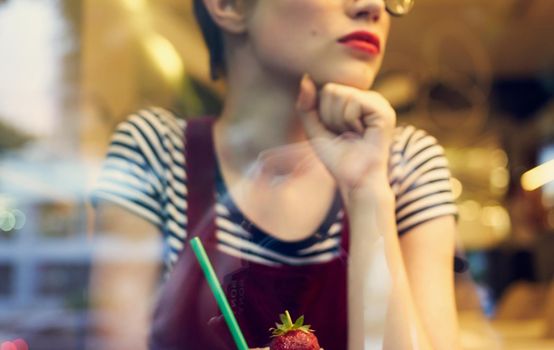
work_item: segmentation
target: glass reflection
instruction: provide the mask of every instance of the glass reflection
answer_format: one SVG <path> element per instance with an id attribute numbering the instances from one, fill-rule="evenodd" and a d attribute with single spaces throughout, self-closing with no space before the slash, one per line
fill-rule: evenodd
<path id="1" fill-rule="evenodd" d="M 220 113 L 226 84 L 209 80 L 209 59 L 191 11 L 192 1 L 138 1 L 4 0 L 0 2 L 0 166 L 0 346 L 36 349 L 125 349 L 109 332 L 113 330 L 129 340 L 146 336 L 156 299 L 143 291 L 165 285 L 169 255 L 176 261 L 175 247 L 183 243 L 177 240 L 160 241 L 156 224 L 124 220 L 124 213 L 111 208 L 92 217 L 88 202 L 92 185 L 99 176 L 112 134 L 129 113 L 154 104 L 186 118 Z M 396 110 L 399 122 L 429 131 L 443 145 L 453 177 L 450 182 L 458 208 L 458 254 L 469 261 L 470 271 L 455 275 L 455 291 L 461 344 L 468 349 L 551 349 L 554 331 L 552 237 L 554 226 L 552 184 L 547 171 L 537 186 L 527 186 L 523 174 L 552 161 L 552 74 L 551 53 L 546 52 L 543 33 L 551 31 L 552 1 L 543 0 L 523 5 L 495 1 L 484 4 L 440 4 L 418 2 L 418 10 L 395 22 L 381 72 L 375 84 Z M 367 283 L 375 307 L 365 310 L 367 349 L 380 348 L 391 282 L 382 241 L 377 241 Z M 264 166 L 251 169 L 254 177 L 272 170 L 282 175 L 267 181 L 267 189 L 286 183 L 289 166 L 305 171 L 303 146 L 259 156 Z M 96 268 L 120 272 L 129 279 L 121 281 L 113 299 L 98 292 L 109 285 L 90 272 Z M 321 249 L 333 256 L 333 234 L 341 222 L 329 222 L 328 241 L 321 241 Z M 249 193 L 246 187 L 219 188 L 221 196 Z M 140 321 L 135 329 L 120 319 L 123 314 Z M 266 239 L 261 246 L 268 249 L 284 245 L 279 241 Z M 132 236 L 118 236 L 118 229 L 131 226 Z M 125 300 L 146 301 L 142 306 L 137 302 L 124 310 Z M 118 309 L 116 314 L 102 312 L 102 305 Z M 322 192 L 324 179 L 309 185 Z M 270 198 L 271 191 L 256 191 L 255 196 Z M 239 227 L 250 233 L 252 220 Z M 138 285 L 145 276 L 151 286 Z M 229 284 L 240 295 L 240 284 Z M 229 223 L 219 219 L 219 225 L 229 228 Z M 217 318 L 213 324 L 225 327 Z M 240 139 L 245 129 L 235 134 Z"/>

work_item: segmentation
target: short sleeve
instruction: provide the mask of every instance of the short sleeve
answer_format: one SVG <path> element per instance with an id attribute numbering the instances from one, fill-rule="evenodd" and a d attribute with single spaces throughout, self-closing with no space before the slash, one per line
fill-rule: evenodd
<path id="1" fill-rule="evenodd" d="M 91 195 L 91 199 L 94 206 L 104 200 L 120 205 L 133 213 L 149 221 L 159 227 L 162 225 L 162 219 L 160 203 L 161 187 L 161 176 L 163 165 L 159 155 L 153 153 L 153 136 L 144 128 L 145 119 L 138 114 L 130 116 L 127 120 L 118 125 L 112 137 L 110 145 L 99 176 Z"/>
<path id="2" fill-rule="evenodd" d="M 457 216 L 457 209 L 452 191 L 451 176 L 448 166 L 448 162 L 444 154 L 444 149 L 440 146 L 435 138 L 424 131 L 411 126 L 397 128 L 391 152 L 390 170 L 391 184 L 396 196 L 396 216 L 398 232 L 402 235 L 417 226 L 432 219 L 448 215 Z"/>

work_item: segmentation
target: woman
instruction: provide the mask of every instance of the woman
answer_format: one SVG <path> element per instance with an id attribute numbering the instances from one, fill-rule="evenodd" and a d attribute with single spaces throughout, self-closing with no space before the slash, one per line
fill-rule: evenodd
<path id="1" fill-rule="evenodd" d="M 213 146 L 216 198 L 204 208 L 215 207 L 212 230 L 203 230 L 207 241 L 213 240 L 212 258 L 223 277 L 230 276 L 232 281 L 222 281 L 230 294 L 236 275 L 254 290 L 256 284 L 251 275 L 259 267 L 265 277 L 280 269 L 296 277 L 296 271 L 312 271 L 323 265 L 318 279 L 300 285 L 314 293 L 311 298 L 266 294 L 260 289 L 247 295 L 246 306 L 264 307 L 274 302 L 285 308 L 302 299 L 294 308 L 313 324 L 326 349 L 364 349 L 365 335 L 364 313 L 370 306 L 370 292 L 365 289 L 377 243 L 382 238 L 392 282 L 383 347 L 389 349 L 457 349 L 457 324 L 453 289 L 454 213 L 448 172 L 442 150 L 432 137 L 412 127 L 396 127 L 396 114 L 387 101 L 376 92 L 369 90 L 381 65 L 391 20 L 384 0 L 196 0 L 195 9 L 211 53 L 212 75 L 224 74 L 228 89 L 222 112 L 204 134 L 214 139 L 206 147 Z M 137 113 L 118 127 L 97 192 L 99 222 L 108 222 L 107 216 L 117 215 L 119 234 L 136 240 L 143 236 L 147 245 L 154 244 L 152 231 L 162 231 L 168 252 L 165 259 L 169 268 L 192 258 L 185 245 L 191 234 L 193 195 L 189 177 L 198 170 L 188 162 L 200 152 L 186 153 L 191 140 L 179 138 L 189 127 L 165 110 L 153 108 Z M 178 268 L 168 277 L 154 321 L 153 348 L 175 348 L 175 344 L 196 348 L 225 348 L 224 340 L 213 340 L 203 330 L 222 326 L 198 305 L 210 301 L 198 295 L 203 288 L 190 285 L 189 267 Z M 95 269 L 97 296 L 114 296 L 103 304 L 119 307 L 129 316 L 121 329 L 111 328 L 114 338 L 125 338 L 125 334 L 143 334 L 143 338 L 132 336 L 134 349 L 144 345 L 148 323 L 148 299 L 155 285 L 157 271 L 152 263 L 145 268 L 129 263 L 118 270 L 101 264 Z M 267 330 L 265 315 L 257 315 L 259 308 L 238 317 L 251 347 L 263 347 L 261 332 Z M 198 330 L 190 328 L 179 307 L 202 320 Z M 120 290 L 123 283 L 136 285 L 132 303 Z M 248 269 L 235 274 L 227 269 L 236 262 L 247 263 Z M 333 317 L 332 311 L 342 313 L 333 328 L 322 317 Z M 163 340 L 186 333 L 181 342 L 165 346 Z M 125 228 L 124 221 L 141 228 L 142 235 Z M 265 286 L 276 281 L 268 277 L 257 284 Z M 179 329 L 179 335 L 166 331 L 174 325 Z"/>

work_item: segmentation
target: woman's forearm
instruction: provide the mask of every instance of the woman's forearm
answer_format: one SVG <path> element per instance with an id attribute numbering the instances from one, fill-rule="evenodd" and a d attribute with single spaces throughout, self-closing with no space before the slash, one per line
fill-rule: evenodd
<path id="1" fill-rule="evenodd" d="M 96 326 L 94 331 L 97 342 L 86 348 L 103 350 L 120 349 L 147 349 L 147 339 L 150 329 L 151 305 L 159 281 L 162 246 L 157 227 L 145 220 L 115 205 L 103 202 L 97 208 L 93 219 L 95 236 L 92 242 L 94 249 L 91 273 L 90 288 L 91 308 Z"/>
<path id="2" fill-rule="evenodd" d="M 89 348 L 105 350 L 126 349 L 147 350 L 147 338 L 150 327 L 150 310 L 151 296 L 146 293 L 152 291 L 153 280 L 146 284 L 147 279 L 151 279 L 157 271 L 157 265 L 144 263 L 111 263 L 96 261 L 93 270 L 91 293 L 91 309 L 98 318 L 96 321 L 95 334 L 97 342 Z"/>
<path id="3" fill-rule="evenodd" d="M 363 350 L 366 335 L 366 323 L 364 319 L 364 313 L 372 307 L 372 291 L 368 289 L 371 266 L 374 262 L 377 255 L 385 255 L 390 279 L 392 283 L 388 304 L 384 338 L 384 349 L 431 349 L 430 343 L 414 304 L 402 258 L 396 228 L 394 195 L 389 187 L 385 185 L 351 192 L 344 197 L 349 218 L 350 232 L 350 249 L 348 274 L 349 320 L 349 350 Z M 384 239 L 384 245 L 377 244 Z"/>

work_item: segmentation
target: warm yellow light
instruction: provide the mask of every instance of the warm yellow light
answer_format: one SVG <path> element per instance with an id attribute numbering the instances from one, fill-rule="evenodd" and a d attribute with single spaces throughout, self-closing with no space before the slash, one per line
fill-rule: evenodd
<path id="1" fill-rule="evenodd" d="M 554 181 L 554 160 L 551 160 L 528 171 L 522 175 L 521 180 L 521 184 L 523 188 L 528 191 L 534 190 L 544 185 L 549 182 Z"/>
<path id="2" fill-rule="evenodd" d="M 493 233 L 500 239 L 506 238 L 509 235 L 511 227 L 511 223 L 509 215 L 505 208 L 499 205 L 493 205 L 489 206 L 482 207 L 481 220 L 482 224 L 491 228 Z"/>
<path id="3" fill-rule="evenodd" d="M 174 46 L 171 42 L 161 35 L 154 33 L 152 33 L 145 36 L 143 43 L 149 56 L 160 70 L 167 80 L 174 83 L 178 83 L 184 74 L 184 65 L 182 60 Z"/>
<path id="4" fill-rule="evenodd" d="M 457 178 L 451 177 L 450 181 L 452 189 L 452 191 L 454 199 L 458 199 L 461 195 L 463 190 L 463 186 L 462 184 Z"/>
<path id="5" fill-rule="evenodd" d="M 501 149 L 496 149 L 491 153 L 492 159 L 492 163 L 498 167 L 502 167 L 503 168 L 507 167 L 508 163 L 508 158 L 506 154 L 506 152 Z"/>
<path id="6" fill-rule="evenodd" d="M 134 12 L 139 12 L 145 9 L 147 4 L 147 0 L 121 0 L 123 6 L 128 10 Z"/>
<path id="7" fill-rule="evenodd" d="M 471 200 L 466 200 L 459 205 L 459 211 L 461 220 L 468 221 L 474 221 L 478 219 L 481 213 L 481 205 L 477 201 Z"/>
<path id="8" fill-rule="evenodd" d="M 509 173 L 507 169 L 502 167 L 497 167 L 492 170 L 490 174 L 489 181 L 490 186 L 493 191 L 497 189 L 504 189 L 508 186 L 509 182 Z"/>

